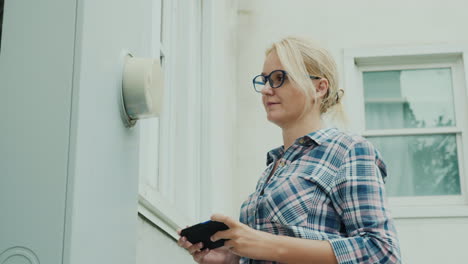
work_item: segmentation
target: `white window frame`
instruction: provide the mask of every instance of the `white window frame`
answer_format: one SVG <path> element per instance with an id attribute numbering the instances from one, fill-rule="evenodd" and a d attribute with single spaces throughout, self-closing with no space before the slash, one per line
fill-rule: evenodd
<path id="1" fill-rule="evenodd" d="M 138 212 L 174 238 L 178 240 L 177 229 L 193 223 L 199 221 L 202 186 L 201 155 L 204 150 L 201 145 L 202 137 L 201 125 L 202 119 L 201 112 L 202 98 L 201 71 L 191 71 L 186 69 L 201 69 L 201 1 L 185 1 L 153 0 L 153 25 L 151 46 L 153 58 L 158 58 L 162 55 L 167 56 L 164 67 L 165 82 L 164 115 L 159 119 L 160 126 L 155 123 L 151 126 L 142 125 L 140 131 L 140 164 Z M 188 192 L 180 193 L 177 188 L 183 184 L 190 186 Z M 161 43 L 161 13 L 163 17 L 163 38 L 166 43 Z M 180 133 L 180 126 L 186 129 L 190 129 L 190 133 Z M 192 173 L 181 173 L 182 167 L 186 167 Z M 177 57 L 183 49 L 185 49 L 183 58 Z M 177 158 L 183 158 L 184 164 L 177 163 Z M 179 87 L 187 87 L 189 83 L 191 88 L 184 91 Z M 182 140 L 178 134 L 187 135 Z M 184 78 L 175 78 L 175 74 L 178 74 Z M 183 30 L 190 24 L 190 30 Z M 181 4 L 189 4 L 182 8 Z M 184 33 L 180 34 L 181 29 Z"/>
<path id="2" fill-rule="evenodd" d="M 392 214 L 395 218 L 430 217 L 463 217 L 468 216 L 468 120 L 468 109 L 466 105 L 468 101 L 468 85 L 467 81 L 468 69 L 465 65 L 468 54 L 468 50 L 463 47 L 444 45 L 431 46 L 357 49 L 344 49 L 344 74 L 346 95 L 343 100 L 348 113 L 354 113 L 349 116 L 350 121 L 350 130 L 363 136 L 410 135 L 451 133 L 456 134 L 460 179 L 461 195 L 410 197 L 389 197 L 389 203 Z M 448 128 L 377 130 L 365 131 L 365 110 L 363 80 L 362 75 L 364 71 L 375 71 L 432 68 L 447 67 L 452 69 L 453 95 L 455 110 L 456 126 Z"/>

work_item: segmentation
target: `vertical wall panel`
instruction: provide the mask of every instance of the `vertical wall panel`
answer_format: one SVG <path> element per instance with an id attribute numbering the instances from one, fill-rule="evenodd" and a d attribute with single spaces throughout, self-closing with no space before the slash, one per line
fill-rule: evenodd
<path id="1" fill-rule="evenodd" d="M 67 172 L 69 145 L 69 136 L 71 101 L 76 0 L 59 1 L 49 0 L 38 1 L 12 0 L 5 3 L 0 61 L 0 112 L 2 116 L 0 126 L 0 262 L 11 263 L 44 263 L 57 264 L 62 263 Z"/>

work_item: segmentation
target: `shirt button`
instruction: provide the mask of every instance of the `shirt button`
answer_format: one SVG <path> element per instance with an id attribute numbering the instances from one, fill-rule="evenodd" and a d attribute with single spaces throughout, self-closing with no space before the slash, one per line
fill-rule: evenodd
<path id="1" fill-rule="evenodd" d="M 284 161 L 280 161 L 279 166 L 282 167 L 286 164 L 285 163 Z"/>
<path id="2" fill-rule="evenodd" d="M 299 141 L 300 144 L 303 144 L 305 141 L 302 137 Z"/>

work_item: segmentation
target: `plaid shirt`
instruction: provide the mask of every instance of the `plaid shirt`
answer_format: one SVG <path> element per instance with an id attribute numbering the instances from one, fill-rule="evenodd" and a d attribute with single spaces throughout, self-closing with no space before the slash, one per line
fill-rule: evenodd
<path id="1" fill-rule="evenodd" d="M 240 221 L 255 229 L 274 234 L 314 240 L 328 240 L 339 263 L 401 263 L 399 244 L 395 228 L 387 209 L 384 185 L 387 170 L 378 151 L 365 139 L 359 136 L 346 134 L 334 128 L 330 128 L 313 132 L 296 140 L 294 144 L 284 152 L 283 146 L 270 151 L 267 156 L 267 167 L 257 184 L 255 192 L 250 195 L 241 207 Z M 241 257 L 240 263 L 274 263 L 270 261 L 253 260 Z M 270 179 L 266 182 L 277 160 L 279 165 Z"/>

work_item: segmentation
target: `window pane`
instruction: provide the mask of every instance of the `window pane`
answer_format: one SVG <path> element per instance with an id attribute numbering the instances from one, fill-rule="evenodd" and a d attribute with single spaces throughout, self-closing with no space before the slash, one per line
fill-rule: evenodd
<path id="1" fill-rule="evenodd" d="M 386 184 L 387 194 L 390 196 L 419 196 L 442 195 L 461 195 L 457 154 L 456 134 L 447 134 L 445 135 L 410 136 L 367 137 L 381 153 L 387 168 L 388 176 Z"/>
<path id="2" fill-rule="evenodd" d="M 366 128 L 371 129 L 425 128 L 438 127 L 455 126 L 455 120 L 452 87 L 451 68 L 436 68 L 432 69 L 401 70 L 393 71 L 363 72 L 363 81 L 365 96 Z"/>

